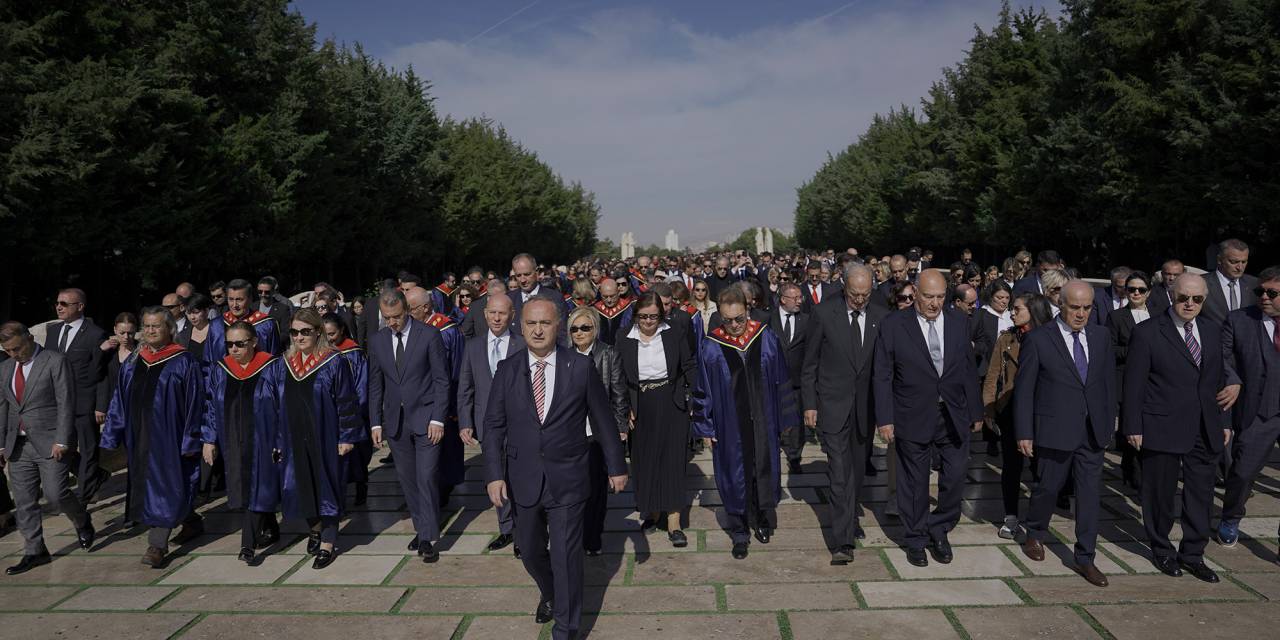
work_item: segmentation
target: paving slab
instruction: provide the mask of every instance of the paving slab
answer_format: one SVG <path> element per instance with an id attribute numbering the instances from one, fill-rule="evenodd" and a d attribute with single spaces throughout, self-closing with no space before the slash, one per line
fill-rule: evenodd
<path id="1" fill-rule="evenodd" d="M 284 583 L 294 585 L 380 585 L 393 570 L 406 559 L 403 555 L 393 556 L 339 555 L 330 566 L 320 570 L 312 569 L 309 562 L 285 579 Z M 416 561 L 409 558 L 410 563 Z"/>
<path id="2" fill-rule="evenodd" d="M 551 627 L 550 623 L 543 625 L 536 624 L 531 614 L 517 617 L 503 616 L 478 616 L 473 619 L 465 634 L 462 636 L 462 640 L 518 640 L 526 638 L 536 638 L 543 627 Z"/>
<path id="3" fill-rule="evenodd" d="M 1109 586 L 1105 588 L 1095 587 L 1079 577 L 1040 577 L 1016 579 L 1017 582 L 1036 603 L 1047 604 L 1142 602 L 1180 602 L 1194 600 L 1254 600 L 1252 595 L 1227 580 L 1211 585 L 1187 575 L 1175 578 L 1161 575 L 1123 575 L 1109 576 Z"/>
<path id="4" fill-rule="evenodd" d="M 0 581 L 0 606 L 0 610 L 31 611 L 45 609 L 75 593 L 79 587 L 69 586 L 10 586 L 6 584 L 8 580 Z"/>
<path id="5" fill-rule="evenodd" d="M 461 616 L 373 616 L 361 615 L 339 616 L 317 615 L 245 615 L 211 614 L 182 635 L 184 640 L 225 640 L 229 638 L 260 638 L 266 640 L 346 640 L 352 638 L 377 638 L 381 640 L 449 640 L 461 620 Z"/>
<path id="6" fill-rule="evenodd" d="M 976 547 L 953 547 L 954 557 L 952 563 L 944 564 L 934 561 L 931 556 L 927 567 L 918 567 L 911 565 L 906 558 L 906 552 L 899 548 L 887 548 L 884 552 L 900 576 L 906 580 L 927 579 L 968 578 L 1020 576 L 1024 573 L 996 546 Z"/>
<path id="7" fill-rule="evenodd" d="M 1060 543 L 1052 543 L 1044 545 L 1046 549 L 1045 559 L 1040 562 L 1032 561 L 1023 554 L 1020 546 L 1015 545 L 1010 548 L 1018 559 L 1033 575 L 1042 576 L 1077 575 L 1073 567 L 1075 563 L 1073 546 Z M 1103 553 L 1095 553 L 1094 564 L 1101 572 L 1109 576 L 1129 573 L 1122 566 Z"/>
<path id="8" fill-rule="evenodd" d="M 985 605 L 1022 605 L 1022 600 L 1003 581 L 991 579 L 974 579 L 970 580 L 898 581 L 894 582 L 859 582 L 857 586 L 869 607 L 889 608 L 896 607 Z"/>
<path id="9" fill-rule="evenodd" d="M 747 558 L 735 561 L 726 553 L 703 553 L 686 555 L 668 554 L 653 554 L 644 563 L 636 562 L 631 584 L 697 584 L 718 583 L 735 584 L 793 582 L 846 582 L 854 580 L 885 580 L 891 577 L 883 562 L 872 554 L 863 554 L 851 565 L 834 567 L 830 565 L 830 554 L 825 550 L 777 551 L 758 551 L 763 545 L 753 544 Z"/>
<path id="10" fill-rule="evenodd" d="M 780 550 L 819 549 L 817 550 L 829 549 L 834 542 L 829 529 L 809 528 L 776 529 L 767 548 L 769 551 Z M 733 545 L 732 540 L 727 534 L 717 531 L 708 531 L 706 545 L 706 550 L 727 551 L 731 550 Z M 764 545 L 760 545 L 755 548 L 764 549 Z"/>
<path id="11" fill-rule="evenodd" d="M 168 585 L 203 584 L 272 584 L 299 562 L 299 557 L 278 555 L 263 557 L 259 566 L 249 566 L 232 556 L 197 556 L 159 583 Z"/>
<path id="12" fill-rule="evenodd" d="M 1043 607 L 997 607 L 976 609 L 958 608 L 953 611 L 972 640 L 1024 640 L 1028 638 L 1072 638 L 1076 640 L 1087 640 L 1100 638 L 1097 632 L 1073 610 L 1064 606 Z"/>
<path id="13" fill-rule="evenodd" d="M 727 603 L 730 610 L 822 610 L 855 609 L 859 607 L 851 589 L 845 585 L 801 583 L 803 584 L 764 584 L 730 585 L 725 586 Z"/>
<path id="14" fill-rule="evenodd" d="M 1235 572 L 1274 572 L 1280 569 L 1277 558 L 1277 545 L 1269 543 L 1265 543 L 1255 540 L 1246 540 L 1242 538 L 1234 548 L 1225 548 L 1211 542 L 1207 547 L 1205 553 L 1208 561 Z"/>
<path id="15" fill-rule="evenodd" d="M 94 556 L 90 554 L 58 557 L 48 564 L 35 568 L 16 576 L 6 576 L 1 580 L 7 584 L 59 584 L 136 585 L 149 584 L 165 575 L 165 570 L 158 570 L 142 564 L 139 556 Z M 182 567 L 188 558 L 178 557 L 170 561 L 168 568 Z"/>
<path id="16" fill-rule="evenodd" d="M 1280 573 L 1242 573 L 1234 575 L 1233 577 L 1264 596 L 1270 600 L 1280 600 Z"/>
<path id="17" fill-rule="evenodd" d="M 185 589 L 159 607 L 163 611 L 212 611 L 257 612 L 285 611 L 292 612 L 388 612 L 403 595 L 406 589 L 398 587 L 305 587 L 203 586 L 192 586 Z"/>
<path id="18" fill-rule="evenodd" d="M 913 640 L 954 640 L 960 637 L 940 610 L 913 610 L 909 611 L 879 610 L 862 610 L 856 611 L 822 612 L 797 612 L 788 614 L 793 640 L 899 640 L 905 638 Z"/>
<path id="19" fill-rule="evenodd" d="M 491 555 L 442 557 L 438 563 L 407 562 L 392 578 L 389 584 L 411 586 L 515 586 L 520 587 L 532 585 L 532 580 L 525 571 L 521 562 L 508 553 Z M 616 554 L 605 554 L 595 558 L 586 558 L 584 565 L 584 577 L 586 585 L 621 584 L 625 575 L 624 556 Z M 653 554 L 651 558 L 676 554 Z"/>
<path id="20" fill-rule="evenodd" d="M 78 640 L 119 640 L 124 637 L 133 640 L 165 640 L 195 618 L 195 614 L 121 613 L 68 613 L 58 612 L 54 613 L 20 613 L 0 614 L 0 627 L 7 638 L 74 638 Z"/>
<path id="21" fill-rule="evenodd" d="M 1090 606 L 1086 608 L 1117 640 L 1147 640 L 1153 638 L 1176 640 L 1202 640 L 1207 637 L 1222 638 L 1259 638 L 1276 637 L 1276 621 L 1280 619 L 1280 605 L 1268 602 L 1250 603 L 1198 603 Z"/>
<path id="22" fill-rule="evenodd" d="M 611 615 L 594 618 L 584 617 L 583 626 L 591 632 L 586 636 L 621 640 L 652 640 L 656 637 L 737 640 L 779 640 L 781 636 L 774 614 L 715 614 L 711 615 Z"/>
<path id="23" fill-rule="evenodd" d="M 1099 543 L 1098 547 L 1117 558 L 1136 573 L 1141 574 L 1158 574 L 1162 573 L 1152 563 L 1150 550 L 1146 542 L 1134 541 L 1115 543 Z M 1205 562 L 1216 571 L 1221 571 L 1225 568 L 1210 558 L 1205 558 Z M 1103 554 L 1099 554 L 1100 559 Z M 1210 546 L 1214 546 L 1211 542 Z"/>
<path id="24" fill-rule="evenodd" d="M 128 586 L 99 586 L 89 588 L 57 606 L 56 610 L 113 610 L 126 611 L 131 610 L 144 611 L 174 592 L 177 588 L 171 587 Z"/>

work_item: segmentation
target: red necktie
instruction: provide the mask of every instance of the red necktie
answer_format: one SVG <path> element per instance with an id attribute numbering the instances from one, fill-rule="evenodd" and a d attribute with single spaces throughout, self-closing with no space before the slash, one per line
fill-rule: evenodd
<path id="1" fill-rule="evenodd" d="M 818 289 L 816 285 L 811 285 L 811 296 L 814 303 L 816 304 L 820 303 L 818 295 Z"/>
<path id="2" fill-rule="evenodd" d="M 16 400 L 20 404 L 22 403 L 25 390 L 24 364 L 16 361 L 15 378 L 14 387 Z"/>

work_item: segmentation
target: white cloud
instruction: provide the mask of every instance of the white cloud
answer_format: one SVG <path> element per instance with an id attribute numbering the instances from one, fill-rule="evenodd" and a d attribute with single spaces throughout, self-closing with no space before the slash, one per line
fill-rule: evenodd
<path id="1" fill-rule="evenodd" d="M 410 64 L 433 83 L 440 110 L 458 117 L 485 115 L 497 120 L 567 179 L 579 181 L 597 194 L 602 210 L 599 232 L 616 240 L 623 231 L 634 231 L 638 242 L 661 244 L 666 228 L 676 228 L 684 244 L 720 237 L 757 224 L 791 228 L 796 188 L 820 166 L 828 152 L 839 152 L 864 130 L 874 114 L 904 103 L 914 108 L 944 67 L 960 61 L 977 23 L 987 29 L 997 19 L 998 0 L 964 0 L 922 13 L 916 3 L 891 3 L 881 11 L 851 10 L 829 19 L 763 29 L 728 37 L 698 32 L 681 23 L 646 10 L 601 11 L 520 34 L 519 39 L 481 39 L 469 45 L 443 40 L 425 41 L 393 51 L 385 58 L 398 68 Z"/>

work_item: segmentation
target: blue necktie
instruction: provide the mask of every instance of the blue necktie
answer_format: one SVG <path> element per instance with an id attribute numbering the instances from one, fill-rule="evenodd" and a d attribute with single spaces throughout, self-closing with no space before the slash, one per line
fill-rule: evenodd
<path id="1" fill-rule="evenodd" d="M 1080 331 L 1072 331 L 1073 341 L 1073 356 L 1076 368 L 1082 382 L 1087 381 L 1088 365 L 1087 356 L 1084 347 L 1080 340 Z"/>
<path id="2" fill-rule="evenodd" d="M 497 364 L 502 358 L 500 351 L 500 347 L 502 342 L 502 338 L 496 338 L 493 342 L 493 348 L 489 359 L 491 378 L 496 374 L 496 368 Z"/>

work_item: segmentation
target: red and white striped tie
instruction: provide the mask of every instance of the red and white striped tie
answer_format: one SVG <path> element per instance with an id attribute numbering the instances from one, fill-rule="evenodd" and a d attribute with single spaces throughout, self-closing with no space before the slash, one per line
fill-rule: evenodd
<path id="1" fill-rule="evenodd" d="M 544 407 L 545 399 L 545 368 L 547 364 L 545 361 L 537 361 L 535 364 L 535 370 L 532 382 L 536 409 L 539 421 L 542 422 L 545 416 L 545 411 Z"/>

